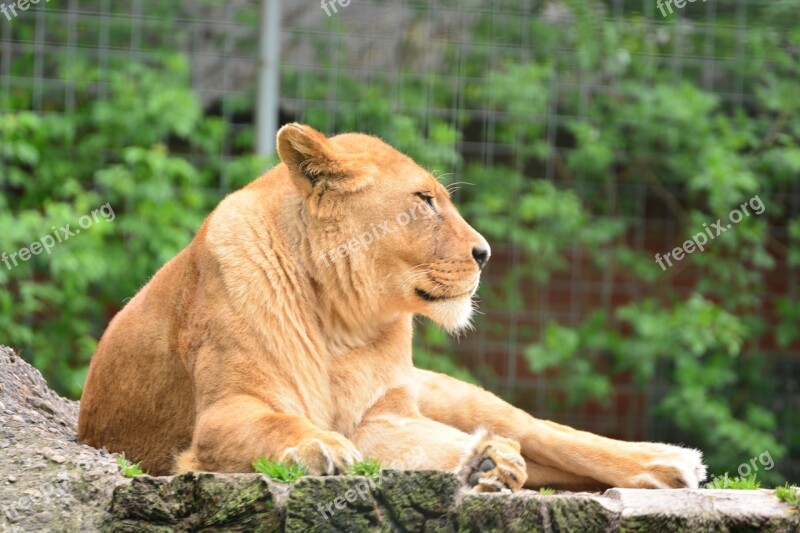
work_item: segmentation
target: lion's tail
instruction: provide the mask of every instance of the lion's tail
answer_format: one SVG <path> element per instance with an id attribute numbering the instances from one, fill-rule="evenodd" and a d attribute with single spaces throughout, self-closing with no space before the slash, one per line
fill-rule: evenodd
<path id="1" fill-rule="evenodd" d="M 179 474 L 191 471 L 202 471 L 201 466 L 195 454 L 190 448 L 176 455 L 175 462 L 175 473 Z"/>

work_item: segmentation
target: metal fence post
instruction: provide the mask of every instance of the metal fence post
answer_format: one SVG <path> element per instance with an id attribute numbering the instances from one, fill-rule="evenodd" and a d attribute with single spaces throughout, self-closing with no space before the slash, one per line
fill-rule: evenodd
<path id="1" fill-rule="evenodd" d="M 257 97 L 256 136 L 256 154 L 266 157 L 272 156 L 275 152 L 275 137 L 278 125 L 280 49 L 281 41 L 280 27 L 281 15 L 281 0 L 262 0 L 261 19 L 259 29 L 259 67 Z"/>

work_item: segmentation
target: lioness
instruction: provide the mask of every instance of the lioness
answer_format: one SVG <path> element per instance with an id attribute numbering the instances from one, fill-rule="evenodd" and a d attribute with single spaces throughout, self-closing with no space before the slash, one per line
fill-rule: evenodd
<path id="1" fill-rule="evenodd" d="M 594 489 L 608 486 L 660 488 L 697 487 L 706 475 L 699 451 L 664 444 L 620 442 L 534 418 L 482 389 L 441 374 L 414 368 L 412 358 L 412 322 L 415 314 L 425 315 L 454 333 L 468 326 L 481 270 L 491 256 L 488 242 L 462 219 L 441 183 L 409 158 L 373 136 L 351 133 L 328 138 L 306 125 L 294 123 L 279 129 L 276 147 L 282 162 L 246 187 L 226 197 L 203 224 L 193 241 L 152 278 L 110 323 L 91 362 L 80 409 L 79 436 L 84 443 L 124 453 L 153 475 L 194 470 L 247 473 L 257 456 L 299 462 L 315 475 L 335 475 L 365 456 L 387 463 L 421 448 L 424 456 L 417 468 L 450 471 L 478 492 L 545 486 L 566 489 Z"/>

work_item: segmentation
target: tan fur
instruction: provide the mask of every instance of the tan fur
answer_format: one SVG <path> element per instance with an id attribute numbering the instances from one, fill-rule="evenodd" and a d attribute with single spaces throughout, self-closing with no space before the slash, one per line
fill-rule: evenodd
<path id="1" fill-rule="evenodd" d="M 110 323 L 92 360 L 81 404 L 79 435 L 84 443 L 123 453 L 153 474 L 192 470 L 247 472 L 258 456 L 304 463 L 313 474 L 335 474 L 365 456 L 396 464 L 421 448 L 413 467 L 454 471 L 478 490 L 493 490 L 546 485 L 563 488 L 696 486 L 705 474 L 699 452 L 661 444 L 617 442 L 534 418 L 481 389 L 446 376 L 413 368 L 411 349 L 412 317 L 421 313 L 454 333 L 468 326 L 480 273 L 479 256 L 489 251 L 486 241 L 461 218 L 444 187 L 413 161 L 376 138 L 354 133 L 328 138 L 306 125 L 290 124 L 281 129 L 276 140 L 282 163 L 219 204 L 187 248 L 165 265 Z M 357 244 L 367 231 L 374 237 L 367 247 Z M 433 210 L 424 197 L 433 196 Z"/>

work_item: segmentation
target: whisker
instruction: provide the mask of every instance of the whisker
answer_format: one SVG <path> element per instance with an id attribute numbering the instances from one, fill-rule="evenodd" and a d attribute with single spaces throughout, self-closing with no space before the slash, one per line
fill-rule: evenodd
<path id="1" fill-rule="evenodd" d="M 402 274 L 400 282 L 400 286 L 403 291 L 410 289 L 416 281 L 430 274 L 430 270 L 425 263 L 410 268 Z M 423 268 L 423 270 L 415 270 L 419 268 Z"/>
<path id="2" fill-rule="evenodd" d="M 429 272 L 430 270 L 428 266 L 424 264 L 422 264 L 408 269 L 400 276 L 404 277 L 416 274 L 420 272 Z M 424 269 L 422 270 L 416 270 L 420 268 Z"/>
<path id="3" fill-rule="evenodd" d="M 437 177 L 437 172 L 438 171 L 434 170 L 430 173 L 439 181 L 448 176 L 452 176 L 454 174 L 451 172 L 439 174 Z"/>
<path id="4" fill-rule="evenodd" d="M 473 183 L 462 181 L 458 182 L 454 182 L 449 184 L 444 187 L 448 191 L 449 195 L 458 190 L 462 187 L 456 187 L 459 185 L 474 185 Z"/>
<path id="5" fill-rule="evenodd" d="M 429 270 L 427 266 L 423 264 L 421 264 L 416 266 L 408 269 L 401 275 L 401 279 L 409 277 L 416 274 L 420 272 L 429 272 Z M 419 268 L 423 268 L 425 269 L 421 271 L 415 270 Z"/>
<path id="6" fill-rule="evenodd" d="M 406 279 L 401 282 L 401 289 L 404 291 L 408 289 L 413 288 L 414 283 L 425 276 L 428 272 L 423 272 L 413 277 Z"/>

